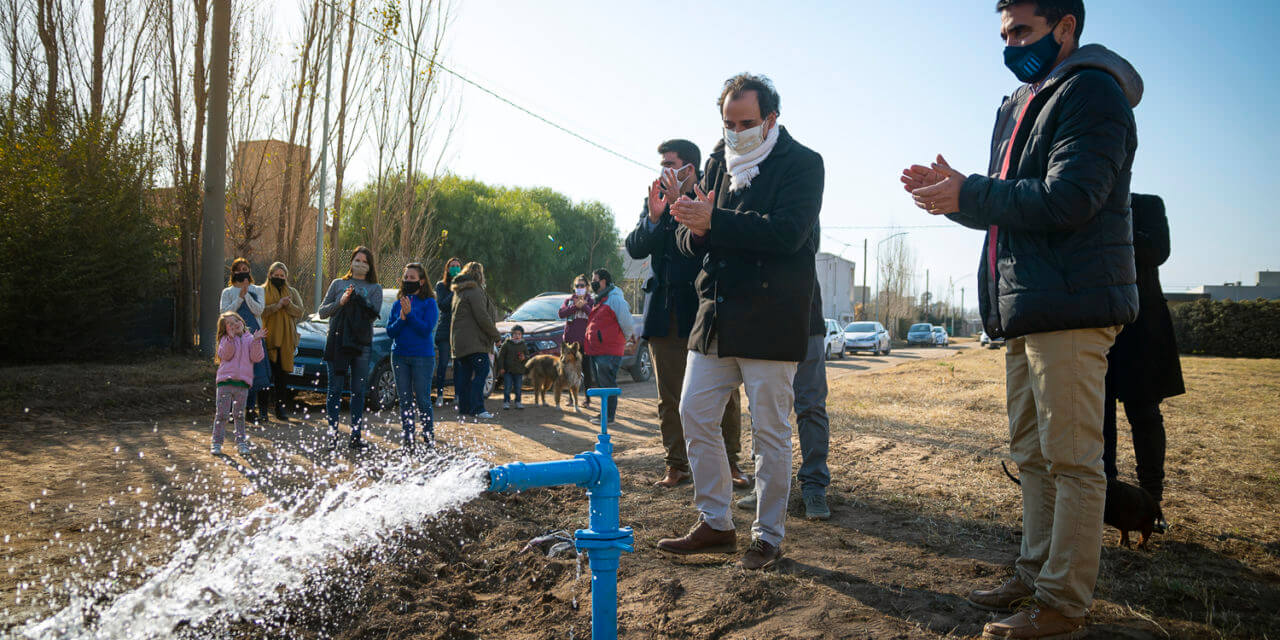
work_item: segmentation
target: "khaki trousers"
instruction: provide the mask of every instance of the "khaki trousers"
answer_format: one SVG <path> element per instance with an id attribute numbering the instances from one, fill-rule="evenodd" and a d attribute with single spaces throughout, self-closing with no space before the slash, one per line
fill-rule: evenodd
<path id="1" fill-rule="evenodd" d="M 752 536 L 778 546 L 784 537 L 787 500 L 790 488 L 792 461 L 790 415 L 794 401 L 793 382 L 798 363 L 705 355 L 689 350 L 686 375 L 680 401 L 680 411 L 694 484 L 695 503 L 704 521 L 713 528 L 721 531 L 734 529 L 730 508 L 732 485 L 724 441 L 719 424 L 723 415 L 723 408 L 734 390 L 743 384 L 750 404 L 756 482 L 757 510 Z"/>
<path id="2" fill-rule="evenodd" d="M 688 339 L 672 336 L 650 338 L 648 342 L 653 363 L 659 399 L 658 408 L 663 446 L 666 452 L 665 465 L 686 473 L 690 470 L 679 406 L 684 383 L 688 354 Z M 729 399 L 720 422 L 720 428 L 725 444 L 729 462 L 734 465 L 738 464 L 741 448 L 741 412 L 739 391 L 735 388 Z M 671 325 L 674 331 L 675 322 L 673 317 Z"/>
<path id="3" fill-rule="evenodd" d="M 1102 458 L 1104 448 L 1102 430 L 1107 353 L 1119 331 L 1118 327 L 1070 330 L 1032 334 L 1008 341 L 1006 357 L 1007 399 L 1012 457 L 1019 467 L 1023 500 L 1023 537 L 1016 570 L 1022 582 L 1034 587 L 1036 598 L 1067 616 L 1078 617 L 1088 614 L 1099 569 L 1106 487 Z"/>

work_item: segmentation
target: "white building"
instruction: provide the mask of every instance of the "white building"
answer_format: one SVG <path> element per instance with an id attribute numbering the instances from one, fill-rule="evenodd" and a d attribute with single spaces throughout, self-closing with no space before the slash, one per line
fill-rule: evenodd
<path id="1" fill-rule="evenodd" d="M 832 254 L 819 252 L 815 257 L 817 279 L 819 284 L 822 298 L 822 310 L 824 318 L 835 319 L 841 326 L 854 320 L 854 308 L 861 300 L 856 298 L 859 290 L 855 285 L 856 267 L 855 263 Z"/>
<path id="2" fill-rule="evenodd" d="M 1237 301 L 1254 300 L 1259 298 L 1275 300 L 1280 298 L 1280 272 L 1272 271 L 1263 271 L 1257 273 L 1257 284 L 1253 286 L 1244 285 L 1240 282 L 1217 285 L 1202 285 L 1191 293 L 1206 295 L 1213 300 L 1230 300 Z"/>

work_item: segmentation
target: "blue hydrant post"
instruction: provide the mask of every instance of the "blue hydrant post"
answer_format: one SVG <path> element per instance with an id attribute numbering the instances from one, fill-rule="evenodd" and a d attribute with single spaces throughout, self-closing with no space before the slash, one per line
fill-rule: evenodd
<path id="1" fill-rule="evenodd" d="M 607 429 L 608 397 L 621 395 L 619 388 L 597 388 L 588 390 L 588 396 L 600 399 L 601 413 L 601 431 L 594 451 L 581 453 L 570 460 L 527 464 L 516 462 L 490 469 L 490 491 L 515 490 L 572 484 L 586 488 L 589 499 L 589 528 L 575 531 L 576 548 L 587 553 L 592 574 L 592 640 L 617 640 L 617 570 L 621 553 L 633 551 L 634 536 L 630 527 L 619 527 L 620 474 L 612 457 L 612 448 Z"/>

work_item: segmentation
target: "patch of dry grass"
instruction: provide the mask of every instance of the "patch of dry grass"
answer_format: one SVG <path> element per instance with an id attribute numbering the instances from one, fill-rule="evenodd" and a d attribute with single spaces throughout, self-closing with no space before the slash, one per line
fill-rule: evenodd
<path id="1" fill-rule="evenodd" d="M 0 367 L 0 417 L 12 419 L 33 418 L 52 415 L 63 418 L 93 416 L 127 420 L 136 417 L 162 417 L 212 412 L 215 366 L 211 358 L 167 354 L 134 362 L 120 363 L 85 363 Z"/>
<path id="2" fill-rule="evenodd" d="M 1188 394 L 1164 402 L 1168 445 L 1164 510 L 1172 526 L 1168 534 L 1156 537 L 1149 552 L 1118 548 L 1118 534 L 1108 527 L 1094 615 L 1097 622 L 1148 629 L 1158 637 L 1276 637 L 1280 630 L 1275 613 L 1280 607 L 1280 519 L 1275 515 L 1280 498 L 1280 405 L 1280 361 L 1190 357 L 1183 359 Z M 852 376 L 833 383 L 827 407 L 832 418 L 832 459 L 845 465 L 832 473 L 848 486 L 855 501 L 872 501 L 918 512 L 932 547 L 974 546 L 982 539 L 1004 539 L 1020 528 L 1020 492 L 1000 471 L 999 461 L 1008 457 L 1003 351 L 971 350 L 941 361 L 918 362 L 863 376 Z M 1132 449 L 1121 410 L 1119 460 L 1122 478 L 1134 483 Z"/>

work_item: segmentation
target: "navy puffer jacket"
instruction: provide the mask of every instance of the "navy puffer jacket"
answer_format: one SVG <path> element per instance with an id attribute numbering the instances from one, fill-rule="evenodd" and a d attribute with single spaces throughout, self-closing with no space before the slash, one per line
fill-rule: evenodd
<path id="1" fill-rule="evenodd" d="M 989 247 L 985 242 L 979 269 L 979 306 L 988 335 L 1011 338 L 1038 332 L 1123 325 L 1136 319 L 1138 307 L 1129 188 L 1137 138 L 1133 109 L 1141 99 L 1142 79 L 1126 60 L 1099 45 L 1086 45 L 1073 54 L 1034 92 L 1025 84 L 1000 106 L 993 135 L 988 175 L 970 175 L 960 193 L 960 211 L 948 217 L 975 230 L 997 226 L 995 279 L 990 277 Z M 1009 144 L 1014 146 L 1007 180 L 997 179 Z M 1010 140 L 1019 113 L 1030 100 L 1016 139 Z"/>

